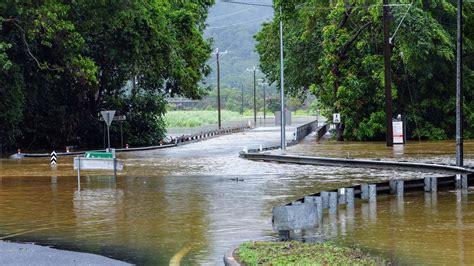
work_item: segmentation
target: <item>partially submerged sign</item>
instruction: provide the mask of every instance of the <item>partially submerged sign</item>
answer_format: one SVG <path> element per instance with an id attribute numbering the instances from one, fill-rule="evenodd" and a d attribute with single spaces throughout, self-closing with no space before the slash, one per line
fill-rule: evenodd
<path id="1" fill-rule="evenodd" d="M 318 218 L 317 205 L 312 203 L 303 203 L 305 204 L 288 205 L 273 207 L 272 213 L 273 215 L 272 222 L 273 226 L 273 230 L 277 231 L 294 230 L 301 230 L 315 228 L 318 224 Z"/>
<path id="2" fill-rule="evenodd" d="M 123 169 L 123 162 L 118 161 L 116 158 L 85 158 L 78 157 L 74 158 L 74 170 L 82 171 L 83 170 L 101 170 L 122 171 Z"/>

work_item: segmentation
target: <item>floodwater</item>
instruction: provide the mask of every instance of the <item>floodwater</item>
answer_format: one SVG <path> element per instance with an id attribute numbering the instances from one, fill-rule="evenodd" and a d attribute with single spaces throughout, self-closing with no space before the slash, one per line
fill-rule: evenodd
<path id="1" fill-rule="evenodd" d="M 279 128 L 261 128 L 253 131 L 223 136 L 200 142 L 169 149 L 121 154 L 118 156 L 125 162 L 125 171 L 115 179 L 101 172 L 85 173 L 81 181 L 81 191 L 77 191 L 76 175 L 72 168 L 72 158 L 59 158 L 59 166 L 55 171 L 50 168 L 48 158 L 25 159 L 16 161 L 4 159 L 0 161 L 0 240 L 31 242 L 66 249 L 94 253 L 137 264 L 165 265 L 170 263 L 222 265 L 222 256 L 229 248 L 248 240 L 266 240 L 275 239 L 276 235 L 271 226 L 271 210 L 273 206 L 285 203 L 319 191 L 358 183 L 395 178 L 418 178 L 429 174 L 361 169 L 277 164 L 247 161 L 239 158 L 238 153 L 245 146 L 249 148 L 278 144 Z M 370 251 L 410 258 L 413 254 L 409 247 L 426 244 L 427 239 L 417 237 L 418 226 L 396 238 L 394 244 L 389 244 L 390 237 L 376 237 L 378 233 L 389 230 L 391 215 L 379 202 L 376 221 L 365 222 L 363 218 L 344 234 L 338 233 L 333 237 L 345 245 L 357 245 Z M 415 206 L 424 206 L 422 195 L 406 203 L 404 212 L 399 219 L 403 219 L 406 228 L 410 228 L 412 221 L 420 221 L 422 214 Z M 301 146 L 296 146 L 289 149 L 321 155 L 338 153 L 326 144 L 312 144 L 311 137 Z M 434 239 L 450 238 L 455 230 L 447 220 L 444 226 L 432 226 L 426 229 Z M 448 203 L 439 196 L 434 221 L 443 221 L 444 217 L 456 214 Z M 447 249 L 447 245 L 434 242 L 425 250 L 432 254 L 446 252 L 454 256 L 458 253 L 458 245 Z M 356 150 L 384 150 L 389 153 L 382 143 L 373 143 L 363 147 L 359 146 Z M 474 225 L 474 220 L 464 211 L 463 225 L 466 230 Z M 465 250 L 474 247 L 471 242 L 464 241 Z M 404 245 L 398 244 L 404 242 L 402 235 L 411 242 Z M 288 138 L 293 134 L 289 129 Z M 411 213 L 419 214 L 412 218 Z M 359 237 L 368 233 L 366 238 Z"/>
<path id="2" fill-rule="evenodd" d="M 434 193 L 420 193 L 408 194 L 402 199 L 398 199 L 394 196 L 381 196 L 376 203 L 358 203 L 354 210 L 340 209 L 337 217 L 329 217 L 321 233 L 326 237 L 341 245 L 355 247 L 377 255 L 381 255 L 397 264 L 408 265 L 426 264 L 431 265 L 474 265 L 474 191 L 457 190 Z"/>

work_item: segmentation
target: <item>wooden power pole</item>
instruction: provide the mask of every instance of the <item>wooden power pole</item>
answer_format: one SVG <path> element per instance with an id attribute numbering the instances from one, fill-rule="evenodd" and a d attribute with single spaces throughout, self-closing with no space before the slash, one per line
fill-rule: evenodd
<path id="1" fill-rule="evenodd" d="M 386 125 L 386 145 L 389 147 L 393 146 L 393 137 L 392 114 L 392 104 L 391 85 L 392 81 L 391 68 L 391 46 L 389 22 L 390 18 L 389 1 L 387 0 L 383 0 L 383 20 L 384 42 L 384 77 L 385 99 Z"/>
<path id="2" fill-rule="evenodd" d="M 462 86 L 463 82 L 462 77 L 462 20 L 462 0 L 457 0 L 457 44 L 456 77 L 456 165 L 462 167 L 463 165 L 463 95 Z"/>

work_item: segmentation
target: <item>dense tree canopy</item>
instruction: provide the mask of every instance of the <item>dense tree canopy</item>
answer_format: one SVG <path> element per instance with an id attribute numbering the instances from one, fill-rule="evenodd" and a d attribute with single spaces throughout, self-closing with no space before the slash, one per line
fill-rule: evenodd
<path id="1" fill-rule="evenodd" d="M 341 113 L 344 136 L 349 139 L 382 139 L 385 133 L 383 45 L 382 1 L 331 1 L 313 0 L 282 0 L 275 3 L 277 7 L 282 6 L 285 38 L 285 85 L 290 94 L 303 95 L 309 91 L 316 95 L 329 119 L 333 112 Z M 408 116 L 409 136 L 433 139 L 453 138 L 454 134 L 455 102 L 455 71 L 456 7 L 455 1 L 441 0 L 413 1 L 413 6 L 403 5 L 391 5 L 391 35 L 393 39 L 392 69 L 393 73 L 392 93 L 395 106 L 394 114 L 402 114 Z M 474 62 L 472 54 L 474 49 L 474 4 L 466 3 L 464 9 L 464 73 L 466 137 L 472 137 L 474 133 L 474 105 L 472 99 L 474 95 Z M 278 24 L 280 17 L 276 17 L 273 22 L 265 25 L 263 29 L 256 37 L 258 42 L 257 49 L 261 58 L 261 68 L 272 81 L 279 81 L 279 67 Z M 395 2 L 409 4 L 411 0 Z"/>
<path id="2" fill-rule="evenodd" d="M 163 98 L 171 93 L 199 99 L 205 91 L 197 86 L 198 82 L 210 72 L 206 62 L 210 53 L 210 44 L 202 37 L 208 8 L 213 4 L 213 0 L 186 1 L 174 0 L 158 0 L 136 1 L 125 0 L 107 1 L 101 0 L 67 1 L 53 0 L 49 1 L 7 0 L 0 2 L 0 142 L 8 145 L 19 144 L 26 148 L 53 147 L 67 144 L 96 145 L 101 135 L 102 126 L 98 120 L 97 114 L 104 109 L 114 109 L 130 118 L 125 125 L 127 139 L 133 144 L 151 144 L 163 137 L 164 128 L 162 120 L 165 103 Z"/>

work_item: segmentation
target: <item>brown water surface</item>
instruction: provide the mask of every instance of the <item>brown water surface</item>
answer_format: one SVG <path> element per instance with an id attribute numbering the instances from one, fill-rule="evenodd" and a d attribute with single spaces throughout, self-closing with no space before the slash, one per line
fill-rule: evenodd
<path id="1" fill-rule="evenodd" d="M 16 160 L 0 159 L 0 239 L 23 242 L 29 241 L 61 248 L 95 253 L 138 264 L 160 265 L 179 260 L 186 264 L 222 264 L 222 256 L 229 248 L 247 240 L 272 239 L 276 236 L 271 227 L 271 210 L 273 206 L 285 203 L 322 190 L 357 183 L 395 178 L 417 178 L 428 174 L 376 170 L 262 163 L 240 159 L 237 155 L 244 145 L 249 148 L 278 144 L 278 127 L 218 137 L 205 141 L 169 149 L 124 154 L 119 156 L 125 163 L 125 171 L 115 179 L 108 174 L 99 172 L 85 173 L 81 181 L 81 191 L 77 191 L 77 184 L 71 158 L 60 157 L 58 169 L 52 171 L 47 158 Z M 388 229 L 400 219 L 405 221 L 403 228 L 417 233 L 420 227 L 413 222 L 421 219 L 421 213 L 426 213 L 423 203 L 424 197 L 416 197 L 405 203 L 405 212 L 401 214 L 391 214 L 382 202 L 377 205 L 377 220 L 359 219 L 353 226 L 345 228 L 345 234 L 337 233 L 333 238 L 344 244 L 355 245 L 384 254 L 392 254 L 405 258 L 411 258 L 413 254 L 409 247 L 426 244 L 427 239 L 405 234 L 410 243 L 402 244 L 404 238 L 394 238 L 396 245 L 388 244 L 390 237 L 373 237 Z M 342 144 L 333 149 L 331 144 L 312 144 L 308 141 L 301 146 L 292 147 L 289 151 L 337 155 L 348 150 Z M 446 217 L 456 216 L 455 207 L 450 201 L 454 194 L 447 194 L 448 201 L 439 196 L 435 213 L 428 212 L 438 224 Z M 447 220 L 442 227 L 433 226 L 425 228 L 435 239 L 451 238 L 456 232 L 453 223 Z M 459 247 L 434 243 L 425 251 L 432 254 L 443 252 L 451 254 L 447 259 L 459 253 Z M 364 153 L 381 150 L 381 154 L 391 153 L 381 143 L 372 143 L 352 149 L 361 151 L 361 157 Z M 462 209 L 464 228 L 471 228 L 474 223 L 471 214 L 472 209 Z M 463 241 L 465 250 L 473 250 L 472 242 Z M 448 148 L 444 148 L 444 156 L 449 157 Z M 413 213 L 420 214 L 412 218 Z"/>

